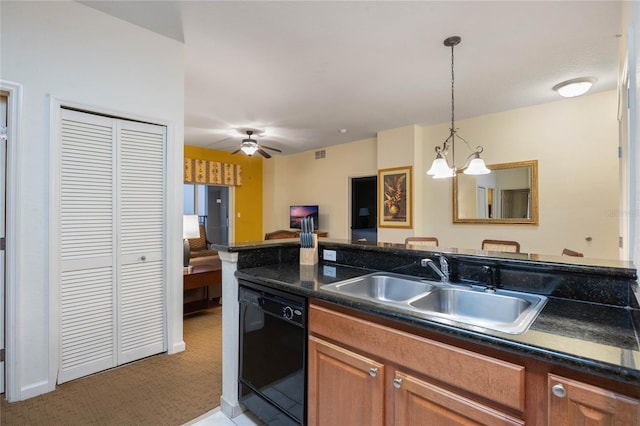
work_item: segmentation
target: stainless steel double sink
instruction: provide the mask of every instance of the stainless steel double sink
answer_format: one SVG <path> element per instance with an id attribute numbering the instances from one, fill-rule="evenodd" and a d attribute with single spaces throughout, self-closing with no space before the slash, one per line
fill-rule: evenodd
<path id="1" fill-rule="evenodd" d="M 539 295 L 498 289 L 494 290 L 427 280 L 416 277 L 384 272 L 378 272 L 322 286 L 321 289 L 351 297 L 398 308 L 414 315 L 449 324 L 475 328 L 486 329 L 512 334 L 520 334 L 526 331 L 546 304 L 547 297 Z"/>

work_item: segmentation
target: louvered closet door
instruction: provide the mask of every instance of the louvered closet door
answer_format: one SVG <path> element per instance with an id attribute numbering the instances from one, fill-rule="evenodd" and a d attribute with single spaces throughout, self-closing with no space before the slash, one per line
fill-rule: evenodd
<path id="1" fill-rule="evenodd" d="M 164 247 L 165 211 L 165 157 L 166 127 L 133 122 L 62 109 L 60 144 L 60 186 L 54 196 L 59 197 L 60 221 L 58 225 L 60 286 L 60 359 L 58 383 L 64 382 L 158 353 L 166 351 Z"/>
<path id="2" fill-rule="evenodd" d="M 118 343 L 118 360 L 119 364 L 166 351 L 164 264 L 164 204 L 165 184 L 164 180 L 165 160 L 165 127 L 140 123 L 119 121 L 118 125 L 120 145 L 119 154 L 120 175 L 119 186 L 119 253 L 120 259 Z"/>
<path id="3" fill-rule="evenodd" d="M 60 354 L 58 379 L 60 383 L 116 366 L 115 313 L 116 292 L 113 284 L 115 280 L 114 253 L 114 151 L 115 141 L 114 120 L 108 118 L 62 109 L 60 144 L 60 186 L 58 191 L 60 210 L 59 238 L 60 298 Z"/>

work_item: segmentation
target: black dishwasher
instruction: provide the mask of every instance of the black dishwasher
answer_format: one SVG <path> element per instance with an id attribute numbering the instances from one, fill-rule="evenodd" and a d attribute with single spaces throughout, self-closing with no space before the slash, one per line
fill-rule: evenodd
<path id="1" fill-rule="evenodd" d="M 239 366 L 239 398 L 241 403 L 268 425 L 304 425 L 306 420 L 306 381 L 307 319 L 306 298 L 297 296 L 245 281 L 240 281 L 239 295 L 240 315 Z"/>

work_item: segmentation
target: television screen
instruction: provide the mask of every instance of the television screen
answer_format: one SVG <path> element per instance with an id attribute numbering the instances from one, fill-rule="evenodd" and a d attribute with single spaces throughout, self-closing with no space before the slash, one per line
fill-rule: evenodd
<path id="1" fill-rule="evenodd" d="M 319 218 L 318 214 L 319 210 L 318 205 L 297 205 L 293 206 L 290 206 L 290 228 L 301 229 L 301 218 L 312 217 L 314 224 L 314 229 L 318 230 Z"/>

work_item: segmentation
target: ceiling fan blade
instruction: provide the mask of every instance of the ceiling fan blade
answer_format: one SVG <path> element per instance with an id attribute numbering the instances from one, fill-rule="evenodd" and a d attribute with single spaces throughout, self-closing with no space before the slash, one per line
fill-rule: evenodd
<path id="1" fill-rule="evenodd" d="M 259 153 L 264 157 L 268 159 L 268 158 L 272 158 L 270 157 L 272 156 L 265 151 L 259 148 L 257 151 Z"/>
<path id="2" fill-rule="evenodd" d="M 261 148 L 269 149 L 270 150 L 281 153 L 282 151 L 278 149 L 263 145 L 260 145 Z"/>
<path id="3" fill-rule="evenodd" d="M 238 149 L 236 150 L 231 153 L 232 155 L 237 153 L 241 151 L 241 149 Z"/>

